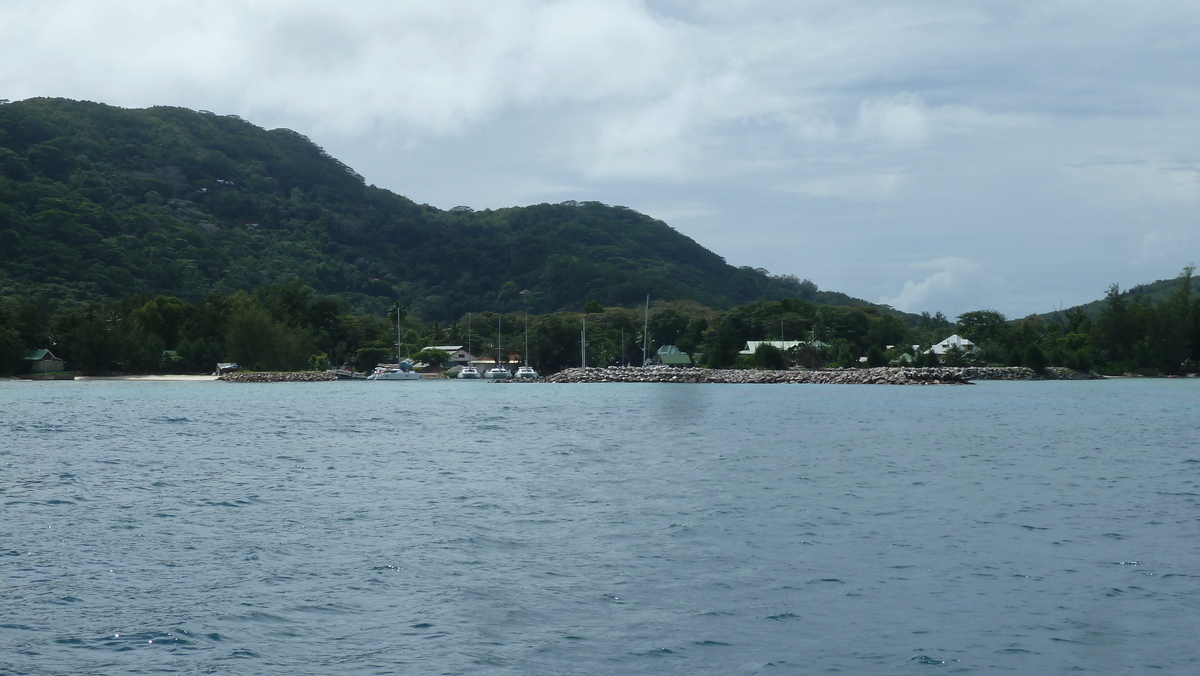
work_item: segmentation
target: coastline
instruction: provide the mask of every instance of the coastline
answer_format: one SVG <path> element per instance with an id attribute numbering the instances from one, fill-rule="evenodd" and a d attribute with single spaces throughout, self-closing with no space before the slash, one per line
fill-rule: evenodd
<path id="1" fill-rule="evenodd" d="M 1049 368 L 1041 375 L 1026 367 L 881 367 L 862 369 L 778 370 L 714 369 L 686 367 L 649 366 L 645 367 L 615 367 L 571 368 L 552 375 L 538 382 L 555 383 L 613 383 L 617 382 L 763 384 L 866 384 L 889 385 L 965 385 L 977 380 L 1097 380 L 1105 377 L 1090 373 L 1081 373 L 1062 368 Z"/>
<path id="2" fill-rule="evenodd" d="M 1060 367 L 1049 367 L 1040 375 L 1025 367 L 881 367 L 862 369 L 777 370 L 684 368 L 661 366 L 633 367 L 613 367 L 569 368 L 542 379 L 495 381 L 504 383 L 625 383 L 754 384 L 873 384 L 896 385 L 962 385 L 985 380 L 1035 381 L 1072 380 L 1096 380 L 1145 376 L 1103 376 L 1093 373 L 1083 373 Z M 75 376 L 74 381 L 179 382 L 230 382 L 253 383 L 286 382 L 332 382 L 340 380 L 330 372 L 238 372 L 221 375 L 187 375 L 183 374 Z M 37 382 L 26 378 L 11 377 L 0 379 L 24 382 Z"/>
<path id="3" fill-rule="evenodd" d="M 108 376 L 76 376 L 75 381 L 132 381 L 155 382 L 178 382 L 189 381 L 193 382 L 210 381 L 216 381 L 219 377 L 212 375 L 180 375 L 130 375 Z"/>

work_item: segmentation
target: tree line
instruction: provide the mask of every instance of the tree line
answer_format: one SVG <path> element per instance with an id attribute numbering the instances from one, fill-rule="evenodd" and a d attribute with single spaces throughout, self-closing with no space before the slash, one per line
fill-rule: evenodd
<path id="1" fill-rule="evenodd" d="M 234 362 L 249 369 L 274 371 L 320 369 L 343 365 L 362 372 L 400 357 L 438 365 L 448 356 L 428 348 L 441 345 L 469 345 L 474 355 L 529 363 L 546 375 L 581 363 L 585 350 L 589 366 L 636 365 L 653 360 L 659 346 L 675 345 L 702 365 L 717 368 L 849 367 L 906 364 L 1059 366 L 1110 373 L 1178 373 L 1195 370 L 1200 362 L 1200 301 L 1192 290 L 1193 268 L 1189 266 L 1179 275 L 1177 290 L 1158 303 L 1129 298 L 1113 284 L 1101 309 L 1094 316 L 1077 309 L 1052 315 L 1049 320 L 1037 316 L 1011 321 L 992 309 L 963 313 L 954 323 L 939 313 L 908 318 L 880 308 L 816 305 L 803 298 L 750 302 L 721 312 L 689 301 L 656 302 L 645 316 L 642 308 L 605 307 L 591 300 L 582 312 L 526 313 L 471 312 L 449 322 L 423 318 L 397 302 L 384 314 L 355 313 L 337 296 L 321 296 L 301 280 L 244 291 L 211 294 L 191 301 L 164 295 L 134 294 L 115 300 L 58 307 L 13 296 L 0 298 L 0 374 L 20 371 L 27 351 L 47 347 L 72 370 L 85 373 L 211 373 L 218 362 Z M 977 344 L 971 354 L 952 350 L 939 358 L 925 351 L 954 331 Z M 747 342 L 752 341 L 803 341 L 786 351 L 765 344 L 753 355 L 740 354 Z"/>
<path id="2" fill-rule="evenodd" d="M 1098 311 L 1091 315 L 1079 308 L 1054 313 L 1048 318 L 1034 316 L 1011 322 L 995 311 L 968 312 L 958 318 L 957 331 L 977 344 L 972 360 L 979 362 L 1034 367 L 1061 366 L 1113 375 L 1128 373 L 1145 375 L 1195 372 L 1200 364 L 1200 300 L 1193 289 L 1194 267 L 1189 265 L 1177 276 L 1175 290 L 1162 300 L 1154 301 L 1123 293 L 1116 283 L 1110 286 Z M 952 359 L 964 360 L 964 355 L 951 355 Z"/>

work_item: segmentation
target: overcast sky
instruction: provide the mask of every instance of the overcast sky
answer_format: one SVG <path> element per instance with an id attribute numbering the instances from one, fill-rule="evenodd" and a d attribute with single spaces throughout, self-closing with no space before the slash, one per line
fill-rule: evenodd
<path id="1" fill-rule="evenodd" d="M 499 207 L 575 199 L 624 205 L 661 219 L 736 264 L 760 267 L 910 311 L 958 313 L 988 307 L 1017 317 L 1097 299 L 1112 281 L 1125 286 L 1173 276 L 1200 253 L 1200 2 L 1071 0 L 773 0 L 403 0 L 329 3 L 300 0 L 38 0 L 0 0 L 0 99 L 59 96 L 133 107 L 176 105 L 241 116 L 266 128 L 287 127 L 304 133 L 377 185 L 437 207 Z"/>

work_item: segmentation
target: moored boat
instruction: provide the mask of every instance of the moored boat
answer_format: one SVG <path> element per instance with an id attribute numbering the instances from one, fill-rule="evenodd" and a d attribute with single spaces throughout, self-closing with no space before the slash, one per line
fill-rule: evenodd
<path id="1" fill-rule="evenodd" d="M 420 373 L 413 370 L 410 363 L 401 358 L 402 346 L 402 335 L 401 322 L 403 318 L 403 311 L 398 303 L 396 308 L 397 354 L 397 365 L 377 365 L 373 373 L 365 378 L 372 381 L 381 380 L 395 381 L 412 380 L 420 380 Z"/>
<path id="2" fill-rule="evenodd" d="M 367 376 L 367 380 L 420 380 L 420 374 L 412 369 L 410 363 L 401 361 L 397 366 L 378 366 L 371 375 Z"/>
<path id="3" fill-rule="evenodd" d="M 484 377 L 488 379 L 497 380 L 507 380 L 512 378 L 512 374 L 506 369 L 500 366 L 503 360 L 501 344 L 502 334 L 501 315 L 497 313 L 497 358 L 494 367 L 486 371 Z"/>
<path id="4" fill-rule="evenodd" d="M 525 359 L 525 363 L 516 370 L 515 379 L 538 379 L 539 375 L 533 368 L 529 366 L 529 362 L 528 358 L 529 352 L 528 323 L 528 311 L 525 314 L 525 350 L 524 355 Z"/>

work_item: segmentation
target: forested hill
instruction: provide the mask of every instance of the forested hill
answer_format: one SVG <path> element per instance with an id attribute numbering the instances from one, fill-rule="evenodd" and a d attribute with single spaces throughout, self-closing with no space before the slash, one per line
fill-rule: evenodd
<path id="1" fill-rule="evenodd" d="M 1147 305 L 1153 305 L 1170 299 L 1172 295 L 1178 291 L 1180 281 L 1178 276 L 1174 278 L 1159 280 L 1149 283 L 1136 285 L 1128 289 L 1119 291 L 1122 297 L 1131 302 L 1137 302 Z M 1094 317 L 1101 313 L 1109 301 L 1106 297 L 1087 303 L 1062 310 L 1055 311 L 1038 315 L 1045 321 L 1057 321 L 1058 317 L 1063 316 L 1068 313 L 1079 312 L 1089 317 Z"/>
<path id="2" fill-rule="evenodd" d="M 425 319 L 455 319 L 467 310 L 542 311 L 579 308 L 587 301 L 628 306 L 641 302 L 648 293 L 658 300 L 692 300 L 717 309 L 760 298 L 802 297 L 818 303 L 845 305 L 862 303 L 843 294 L 818 291 L 812 283 L 733 265 L 662 222 L 629 209 L 592 202 L 549 204 L 475 212 L 461 208 L 443 211 L 375 187 L 299 133 L 285 129 L 264 130 L 236 117 L 168 107 L 134 110 L 61 99 L 32 99 L 0 105 L 0 293 L 71 303 L 143 292 L 193 298 L 216 292 L 248 290 L 301 277 L 320 294 L 338 295 L 359 311 L 379 312 L 398 299 Z"/>

